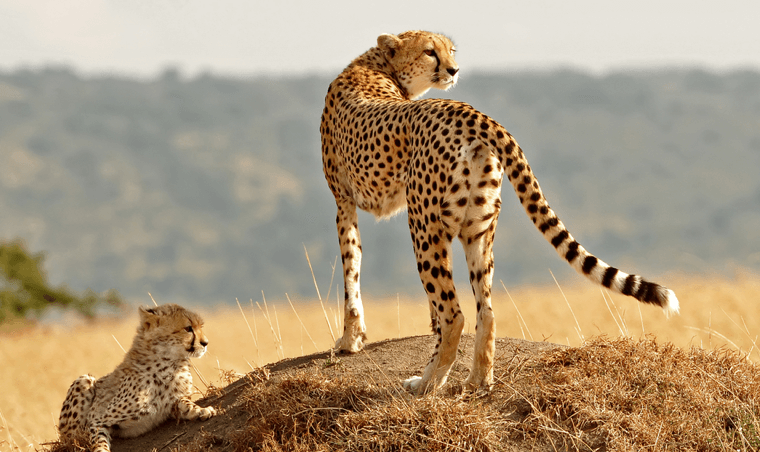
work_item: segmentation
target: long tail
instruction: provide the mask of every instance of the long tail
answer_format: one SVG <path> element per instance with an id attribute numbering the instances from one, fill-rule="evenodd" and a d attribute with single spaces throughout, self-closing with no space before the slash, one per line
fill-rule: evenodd
<path id="1" fill-rule="evenodd" d="M 532 171 L 519 146 L 511 135 L 503 131 L 502 143 L 506 145 L 499 150 L 504 170 L 526 212 L 546 240 L 552 244 L 561 258 L 565 259 L 578 273 L 599 284 L 612 290 L 635 298 L 642 302 L 660 306 L 668 317 L 679 312 L 679 302 L 674 292 L 661 285 L 648 281 L 637 275 L 628 274 L 607 264 L 589 252 L 576 241 L 548 204 Z"/>

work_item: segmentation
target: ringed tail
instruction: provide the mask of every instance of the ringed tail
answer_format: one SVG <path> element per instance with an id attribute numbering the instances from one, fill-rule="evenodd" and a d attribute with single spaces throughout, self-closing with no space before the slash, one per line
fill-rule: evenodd
<path id="1" fill-rule="evenodd" d="M 533 173 L 518 144 L 507 132 L 503 131 L 508 141 L 500 153 L 505 173 L 527 214 L 547 241 L 552 244 L 559 256 L 565 260 L 579 273 L 592 281 L 616 292 L 633 297 L 642 302 L 659 306 L 668 317 L 679 312 L 679 302 L 674 292 L 666 287 L 646 280 L 640 276 L 626 273 L 609 265 L 589 252 L 576 241 L 548 204 Z"/>

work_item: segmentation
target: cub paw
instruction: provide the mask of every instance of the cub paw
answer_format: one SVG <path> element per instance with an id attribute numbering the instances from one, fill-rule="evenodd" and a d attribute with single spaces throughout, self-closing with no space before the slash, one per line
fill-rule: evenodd
<path id="1" fill-rule="evenodd" d="M 199 420 L 204 421 L 218 414 L 218 413 L 216 409 L 212 407 L 206 407 L 200 409 Z"/>

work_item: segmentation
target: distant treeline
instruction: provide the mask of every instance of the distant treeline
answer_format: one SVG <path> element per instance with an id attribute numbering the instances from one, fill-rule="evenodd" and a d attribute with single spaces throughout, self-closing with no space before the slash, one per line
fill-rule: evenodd
<path id="1" fill-rule="evenodd" d="M 260 299 L 262 290 L 274 300 L 288 294 L 316 295 L 303 248 L 307 248 L 324 297 L 339 250 L 334 223 L 335 204 L 322 176 L 318 125 L 329 77 L 233 79 L 207 75 L 189 78 L 171 69 L 154 80 L 142 81 L 115 76 L 83 77 L 66 68 L 0 73 L 0 240 L 23 239 L 31 250 L 46 251 L 46 267 L 53 284 L 66 283 L 75 290 L 116 288 L 125 298 L 146 301 L 149 291 L 160 301 L 209 302 Z M 504 125 L 520 142 L 553 208 L 581 243 L 609 263 L 655 278 L 667 272 L 731 272 L 736 266 L 760 268 L 760 72 L 709 73 L 697 70 L 615 74 L 599 77 L 571 71 L 545 73 L 471 74 L 464 69 L 459 85 L 448 93 L 432 92 L 428 95 L 466 101 Z M 576 278 L 535 230 L 507 185 L 495 244 L 496 278 L 508 285 L 551 282 L 550 269 L 560 278 Z M 379 224 L 365 214 L 360 217 L 364 254 L 362 281 L 366 298 L 401 293 L 422 295 L 404 215 Z M 468 294 L 464 261 L 458 251 L 455 271 L 463 294 Z M 338 267 L 330 294 L 332 300 L 343 278 Z"/>

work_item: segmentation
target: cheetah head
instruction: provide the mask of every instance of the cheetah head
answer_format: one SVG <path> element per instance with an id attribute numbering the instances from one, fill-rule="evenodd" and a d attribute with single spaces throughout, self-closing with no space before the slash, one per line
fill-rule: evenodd
<path id="1" fill-rule="evenodd" d="M 422 31 L 408 31 L 398 35 L 386 34 L 380 35 L 377 40 L 378 46 L 394 70 L 397 80 L 408 92 L 410 98 L 414 99 L 424 94 L 431 88 L 447 90 L 454 86 L 458 79 L 459 68 L 454 58 L 455 46 L 449 38 L 443 35 Z"/>
<path id="2" fill-rule="evenodd" d="M 167 304 L 152 308 L 139 307 L 140 323 L 137 333 L 137 338 L 149 343 L 152 350 L 159 355 L 171 359 L 199 358 L 206 352 L 208 340 L 203 331 L 203 320 L 199 315 L 175 304 Z"/>

